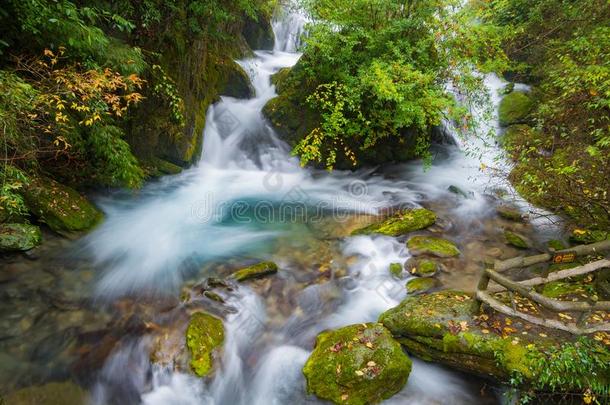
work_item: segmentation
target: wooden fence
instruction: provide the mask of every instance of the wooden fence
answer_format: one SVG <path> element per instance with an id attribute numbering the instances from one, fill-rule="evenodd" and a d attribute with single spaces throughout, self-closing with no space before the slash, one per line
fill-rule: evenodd
<path id="1" fill-rule="evenodd" d="M 534 287 L 551 282 L 594 272 L 603 268 L 610 268 L 610 260 L 606 258 L 580 266 L 547 274 L 543 276 L 517 282 L 513 281 L 500 273 L 507 270 L 520 267 L 526 267 L 540 263 L 548 262 L 556 258 L 561 259 L 562 255 L 571 255 L 578 256 L 594 254 L 610 251 L 610 240 L 588 245 L 582 245 L 552 254 L 548 253 L 525 257 L 518 257 L 502 261 L 495 261 L 493 268 L 487 268 L 482 275 L 476 291 L 477 305 L 485 303 L 495 310 L 509 316 L 521 318 L 533 324 L 565 331 L 579 335 L 605 331 L 610 332 L 610 323 L 606 322 L 587 327 L 586 321 L 593 311 L 610 311 L 610 301 L 563 301 L 549 298 L 537 292 Z M 544 319 L 534 315 L 524 313 L 517 310 L 514 293 L 516 293 L 554 312 L 577 312 L 579 316 L 576 322 L 566 323 L 553 319 Z M 492 294 L 507 290 L 511 301 L 511 307 L 495 298 Z M 497 285 L 490 286 L 490 281 L 494 281 Z"/>

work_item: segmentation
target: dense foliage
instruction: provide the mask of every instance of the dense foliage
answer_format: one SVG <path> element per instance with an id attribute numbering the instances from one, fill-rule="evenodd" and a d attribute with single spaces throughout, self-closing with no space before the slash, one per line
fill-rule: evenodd
<path id="1" fill-rule="evenodd" d="M 31 175 L 45 174 L 77 186 L 114 186 L 139 187 L 145 175 L 144 164 L 132 142 L 135 125 L 144 117 L 153 116 L 165 122 L 164 127 L 149 124 L 138 141 L 142 144 L 152 143 L 162 132 L 177 134 L 186 131 L 187 117 L 184 97 L 203 98 L 200 94 L 193 94 L 192 84 L 177 85 L 176 80 L 188 81 L 188 76 L 174 70 L 176 60 L 186 65 L 200 65 L 199 57 L 210 62 L 202 68 L 219 63 L 211 54 L 223 45 L 226 53 L 240 41 L 240 27 L 246 19 L 256 19 L 261 15 L 270 15 L 274 2 L 265 0 L 130 1 L 10 0 L 0 5 L 0 146 L 2 163 L 1 176 L 0 207 L 10 213 L 23 213 L 24 209 L 19 193 Z M 219 79 L 201 76 L 201 81 L 214 82 L 209 85 L 210 101 L 216 96 Z M 192 48 L 198 55 L 193 58 L 188 54 Z M 190 121 L 194 120 L 195 111 L 189 111 Z"/>
<path id="2" fill-rule="evenodd" d="M 530 119 L 530 126 L 509 132 L 508 144 L 518 164 L 511 177 L 520 192 L 535 202 L 553 209 L 560 209 L 582 224 L 601 228 L 610 226 L 610 102 L 610 8 L 606 0 L 587 0 L 576 2 L 564 0 L 495 0 L 490 3 L 487 20 L 504 29 L 507 34 L 504 46 L 514 62 L 513 67 L 515 78 L 535 85 L 533 94 L 537 99 L 536 108 Z"/>
<path id="3" fill-rule="evenodd" d="M 460 127 L 472 125 L 468 105 L 461 105 L 454 95 L 467 96 L 470 103 L 480 102 L 482 76 L 475 72 L 502 68 L 505 60 L 498 47 L 500 40 L 494 26 L 478 24 L 475 19 L 475 9 L 461 6 L 462 2 L 449 0 L 423 1 L 392 0 L 388 1 L 370 0 L 346 1 L 308 0 L 303 3 L 316 23 L 310 25 L 303 56 L 292 76 L 302 89 L 301 101 L 320 115 L 321 121 L 295 148 L 303 163 L 320 162 L 332 169 L 340 156 L 355 162 L 359 150 L 374 149 L 383 139 L 394 138 L 414 144 L 419 155 L 425 155 L 431 130 L 445 119 L 460 120 Z"/>

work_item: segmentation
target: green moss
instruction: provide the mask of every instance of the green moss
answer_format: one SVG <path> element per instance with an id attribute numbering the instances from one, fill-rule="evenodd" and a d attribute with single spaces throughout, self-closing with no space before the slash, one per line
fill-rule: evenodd
<path id="1" fill-rule="evenodd" d="M 438 285 L 438 281 L 433 278 L 413 278 L 407 282 L 406 287 L 408 294 L 415 295 L 422 294 L 431 290 Z"/>
<path id="2" fill-rule="evenodd" d="M 380 324 L 371 323 L 348 326 L 334 331 L 323 332 L 317 338 L 315 348 L 302 370 L 307 380 L 307 390 L 321 398 L 339 404 L 363 404 L 378 403 L 400 391 L 405 384 L 411 371 L 412 363 L 402 350 L 399 343 L 394 340 L 387 329 Z"/>
<path id="3" fill-rule="evenodd" d="M 31 213 L 41 221 L 47 224 L 50 228 L 59 233 L 68 233 L 89 230 L 101 221 L 103 217 L 102 213 L 95 208 L 86 198 L 73 189 L 48 178 L 33 179 L 28 186 L 23 189 L 23 196 L 27 206 Z"/>
<path id="4" fill-rule="evenodd" d="M 27 224 L 0 224 L 0 252 L 4 252 L 27 251 L 37 246 L 41 243 L 42 237 L 40 229 L 36 226 Z"/>
<path id="5" fill-rule="evenodd" d="M 581 244 L 589 244 L 603 241 L 610 238 L 610 234 L 608 231 L 600 230 L 576 229 L 572 231 L 570 237 L 570 241 L 574 243 Z"/>
<path id="6" fill-rule="evenodd" d="M 557 240 L 551 240 L 547 242 L 547 245 L 548 247 L 558 251 L 561 250 L 567 249 L 568 247 L 563 241 Z"/>
<path id="7" fill-rule="evenodd" d="M 515 207 L 503 204 L 503 205 L 498 206 L 496 209 L 498 213 L 499 216 L 503 218 L 508 220 L 521 222 L 523 219 L 521 212 Z"/>
<path id="8" fill-rule="evenodd" d="M 201 377 L 208 375 L 212 368 L 213 364 L 213 352 L 224 342 L 224 328 L 221 320 L 206 313 L 201 312 L 193 313 L 186 332 L 186 344 L 191 357 L 190 364 L 191 368 L 195 374 Z"/>
<path id="9" fill-rule="evenodd" d="M 555 281 L 545 284 L 541 292 L 545 296 L 551 298 L 558 298 L 566 296 L 573 294 L 578 294 L 586 292 L 585 286 L 580 283 L 576 282 Z"/>
<path id="10" fill-rule="evenodd" d="M 291 71 L 291 68 L 282 68 L 276 73 L 271 76 L 271 83 L 276 86 L 276 91 L 278 94 L 283 92 L 284 89 Z"/>
<path id="11" fill-rule="evenodd" d="M 238 282 L 243 282 L 248 280 L 260 278 L 265 277 L 269 275 L 276 274 L 278 270 L 278 266 L 272 262 L 261 262 L 261 263 L 241 269 L 235 272 L 230 276 Z"/>
<path id="12" fill-rule="evenodd" d="M 500 125 L 507 126 L 514 124 L 522 123 L 533 108 L 533 101 L 529 95 L 523 92 L 519 92 L 515 91 L 505 96 L 502 100 L 499 107 L 499 117 Z"/>
<path id="13" fill-rule="evenodd" d="M 527 249 L 531 247 L 531 243 L 526 237 L 511 231 L 507 230 L 504 232 L 504 236 L 508 244 L 509 244 L 520 249 Z"/>
<path id="14" fill-rule="evenodd" d="M 425 258 L 417 258 L 413 257 L 408 260 L 405 265 L 410 274 L 420 277 L 429 277 L 433 276 L 437 273 L 439 265 L 433 260 Z"/>
<path id="15" fill-rule="evenodd" d="M 418 255 L 427 254 L 443 258 L 459 256 L 461 252 L 453 242 L 441 238 L 429 236 L 418 236 L 410 238 L 407 242 L 407 247 L 412 255 Z"/>
<path id="16" fill-rule="evenodd" d="M 243 99 L 247 99 L 253 97 L 255 93 L 255 91 L 245 70 L 240 65 L 235 62 L 231 62 L 226 65 L 228 72 L 228 76 L 222 94 L 228 96 Z"/>
<path id="17" fill-rule="evenodd" d="M 397 213 L 381 222 L 356 230 L 351 235 L 371 234 L 375 233 L 390 236 L 400 236 L 415 231 L 424 229 L 434 224 L 437 218 L 435 213 L 424 208 L 414 209 L 404 210 Z"/>
<path id="18" fill-rule="evenodd" d="M 403 266 L 399 263 L 391 263 L 389 267 L 389 270 L 392 275 L 397 278 L 401 278 L 403 270 Z"/>

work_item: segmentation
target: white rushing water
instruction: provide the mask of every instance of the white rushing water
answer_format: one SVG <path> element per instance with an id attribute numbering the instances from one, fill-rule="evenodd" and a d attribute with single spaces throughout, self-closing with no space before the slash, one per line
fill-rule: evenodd
<path id="1" fill-rule="evenodd" d="M 304 204 L 310 207 L 320 206 L 340 212 L 377 213 L 382 209 L 399 203 L 417 205 L 424 200 L 449 198 L 448 186 L 455 185 L 472 194 L 473 198 L 462 200 L 455 209 L 457 215 L 466 220 L 490 213 L 492 208 L 486 196 L 493 174 L 480 166 L 493 167 L 502 162 L 500 149 L 492 142 L 457 140 L 461 147 L 447 147 L 443 151 L 445 158 L 439 159 L 425 172 L 419 162 L 397 167 L 391 179 L 364 171 L 355 173 L 336 172 L 331 174 L 302 168 L 262 116 L 262 107 L 276 94 L 269 77 L 281 68 L 293 66 L 301 56 L 296 51 L 306 18 L 296 13 L 289 13 L 273 23 L 276 39 L 274 52 L 257 51 L 252 59 L 240 61 L 252 80 L 257 95 L 247 100 L 224 97 L 208 110 L 201 163 L 183 173 L 147 186 L 138 199 L 105 199 L 100 202 L 108 219 L 88 240 L 94 259 L 105 271 L 98 283 L 98 294 L 101 299 L 111 300 L 124 294 L 136 294 L 141 291 L 162 291 L 174 294 L 188 275 L 188 262 L 194 262 L 196 267 L 210 260 L 238 255 L 265 258 L 265 243 L 282 237 L 282 229 L 251 214 L 258 204 Z M 305 395 L 302 367 L 308 356 L 313 337 L 323 329 L 376 320 L 381 312 L 398 304 L 405 295 L 404 284 L 391 278 L 387 270 L 390 263 L 403 263 L 409 256 L 404 244 L 383 236 L 361 236 L 347 239 L 342 246 L 344 256 L 357 256 L 338 292 L 335 285 L 313 285 L 304 289 L 296 298 L 306 314 L 294 314 L 281 329 L 269 330 L 265 303 L 252 290 L 242 286 L 229 303 L 237 310 L 225 320 L 226 341 L 221 365 L 210 382 L 164 368 L 152 368 L 152 383 L 139 374 L 124 378 L 126 363 L 147 363 L 145 342 L 136 343 L 115 353 L 106 364 L 94 394 L 97 403 L 105 403 L 107 388 L 126 380 L 147 404 L 284 404 L 317 403 L 315 397 Z M 476 404 L 475 394 L 462 377 L 435 365 L 416 361 L 406 388 L 387 403 L 433 404 Z M 330 316 L 323 315 L 321 295 L 341 295 L 340 304 Z M 486 79 L 495 104 L 499 102 L 498 90 L 506 84 L 493 75 Z M 462 151 L 473 147 L 481 153 L 482 159 Z M 253 364 L 252 350 L 260 351 Z M 250 208 L 235 213 L 235 206 Z M 265 344 L 254 344 L 266 335 Z M 492 118 L 487 129 L 497 126 Z"/>

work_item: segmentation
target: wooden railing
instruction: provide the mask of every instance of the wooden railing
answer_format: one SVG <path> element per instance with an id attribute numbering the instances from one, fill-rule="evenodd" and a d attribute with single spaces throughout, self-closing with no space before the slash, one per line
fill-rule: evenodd
<path id="1" fill-rule="evenodd" d="M 563 301 L 549 298 L 537 292 L 533 287 L 551 282 L 591 273 L 603 268 L 610 268 L 610 262 L 607 258 L 599 260 L 580 266 L 547 274 L 543 277 L 539 277 L 517 282 L 511 280 L 500 273 L 507 270 L 519 267 L 525 267 L 540 263 L 548 262 L 562 254 L 587 255 L 610 251 L 610 240 L 593 244 L 577 246 L 571 249 L 557 252 L 553 255 L 549 253 L 526 257 L 519 257 L 501 261 L 495 261 L 493 268 L 487 268 L 482 275 L 476 291 L 477 304 L 480 308 L 481 303 L 485 303 L 495 310 L 509 316 L 520 318 L 536 325 L 562 330 L 578 335 L 606 331 L 610 332 L 610 323 L 606 322 L 587 327 L 586 321 L 593 311 L 610 311 L 610 301 Z M 515 298 L 516 293 L 554 312 L 575 312 L 580 314 L 576 322 L 566 323 L 553 319 L 546 319 L 522 312 L 517 310 Z M 504 290 L 508 290 L 511 306 L 507 305 L 494 297 L 493 294 Z M 497 285 L 490 286 L 490 281 L 494 281 Z"/>

